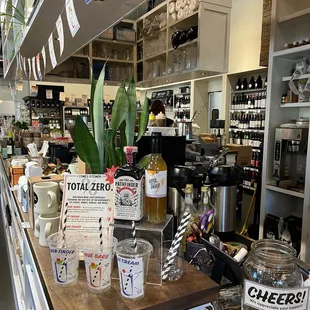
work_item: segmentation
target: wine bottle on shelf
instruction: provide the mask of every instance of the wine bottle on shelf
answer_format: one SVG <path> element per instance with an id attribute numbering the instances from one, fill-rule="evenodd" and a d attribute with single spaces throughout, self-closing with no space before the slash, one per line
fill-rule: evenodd
<path id="1" fill-rule="evenodd" d="M 236 100 L 234 95 L 233 97 L 231 107 L 232 110 L 235 110 L 236 109 L 235 104 L 236 106 Z"/>
<path id="2" fill-rule="evenodd" d="M 251 109 L 254 109 L 255 107 L 255 95 L 252 95 L 252 96 L 251 100 L 252 98 L 251 103 Z"/>
<path id="3" fill-rule="evenodd" d="M 254 108 L 257 109 L 258 109 L 258 102 L 259 98 L 257 93 L 256 95 L 255 98 Z"/>
<path id="4" fill-rule="evenodd" d="M 13 133 L 11 129 L 8 132 L 7 149 L 7 155 L 9 158 L 13 156 L 14 154 L 14 148 Z"/>
<path id="5" fill-rule="evenodd" d="M 262 122 L 261 120 L 262 124 L 262 128 L 264 131 L 265 127 L 265 115 L 263 112 L 262 117 Z"/>
<path id="6" fill-rule="evenodd" d="M 241 86 L 242 82 L 241 83 L 241 78 L 239 78 L 236 84 L 235 89 L 238 90 L 236 91 L 241 90 Z"/>
<path id="7" fill-rule="evenodd" d="M 258 96 L 258 109 L 261 109 L 261 103 L 262 97 L 262 93 L 259 93 Z"/>
<path id="8" fill-rule="evenodd" d="M 267 81 L 267 76 L 264 82 L 264 86 L 266 89 L 268 84 Z"/>
<path id="9" fill-rule="evenodd" d="M 261 104 L 261 108 L 265 109 L 266 107 L 266 92 L 263 92 L 262 97 Z"/>
<path id="10" fill-rule="evenodd" d="M 254 76 L 251 76 L 251 78 L 249 82 L 248 87 L 250 89 L 254 89 L 255 87 L 255 81 Z"/>
<path id="11" fill-rule="evenodd" d="M 230 136 L 229 141 L 230 144 L 234 144 L 234 132 L 230 132 Z"/>
<path id="12" fill-rule="evenodd" d="M 253 96 L 249 95 L 247 97 L 247 109 L 251 109 L 252 97 Z"/>
<path id="13" fill-rule="evenodd" d="M 261 89 L 262 87 L 262 79 L 260 75 L 259 75 L 256 81 L 255 88 L 257 89 Z"/>
<path id="14" fill-rule="evenodd" d="M 244 78 L 241 84 L 241 90 L 247 90 L 248 85 L 247 80 L 248 79 Z"/>

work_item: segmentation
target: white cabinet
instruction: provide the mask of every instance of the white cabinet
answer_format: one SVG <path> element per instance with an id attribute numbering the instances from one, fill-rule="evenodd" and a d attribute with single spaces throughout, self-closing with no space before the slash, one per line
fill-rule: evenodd
<path id="1" fill-rule="evenodd" d="M 304 191 L 299 191 L 279 185 L 278 187 L 273 178 L 273 165 L 275 141 L 275 129 L 281 125 L 301 116 L 310 117 L 310 112 L 309 103 L 291 103 L 281 104 L 282 95 L 287 91 L 292 69 L 297 60 L 310 57 L 310 44 L 287 48 L 286 49 L 285 44 L 289 44 L 305 40 L 309 34 L 310 21 L 309 17 L 310 9 L 310 2 L 299 0 L 273 0 L 272 3 L 270 55 L 268 73 L 268 87 L 267 98 L 265 139 L 264 146 L 263 168 L 260 225 L 260 237 L 263 237 L 263 227 L 265 216 L 269 213 L 282 217 L 286 217 L 292 214 L 302 218 L 302 226 L 301 249 L 300 258 L 308 263 L 310 262 L 310 241 L 309 234 L 310 230 L 309 226 L 310 214 L 310 194 L 309 190 L 310 186 L 310 136 L 308 137 L 307 152 L 305 163 L 305 178 Z M 309 76 L 302 76 L 306 78 Z"/>

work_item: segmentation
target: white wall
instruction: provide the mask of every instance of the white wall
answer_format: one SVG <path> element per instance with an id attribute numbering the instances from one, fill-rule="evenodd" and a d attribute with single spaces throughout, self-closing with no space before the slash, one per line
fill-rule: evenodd
<path id="1" fill-rule="evenodd" d="M 259 67 L 260 50 L 261 42 L 262 20 L 263 4 L 263 0 L 232 0 L 231 20 L 230 37 L 229 62 L 229 73 L 251 70 Z"/>
<path id="2" fill-rule="evenodd" d="M 83 95 L 87 95 L 89 99 L 90 97 L 90 90 L 91 88 L 89 84 L 82 84 L 62 83 L 51 82 L 39 81 L 41 82 L 35 81 L 31 81 L 31 86 L 36 85 L 49 85 L 60 86 L 64 86 L 64 90 L 65 94 L 74 94 L 76 98 L 81 98 L 82 96 Z M 118 87 L 114 86 L 105 86 L 104 89 L 104 98 L 107 100 L 114 100 Z"/>
<path id="3" fill-rule="evenodd" d="M 14 101 L 10 101 L 4 100 L 0 103 L 0 115 L 15 115 L 15 106 Z"/>

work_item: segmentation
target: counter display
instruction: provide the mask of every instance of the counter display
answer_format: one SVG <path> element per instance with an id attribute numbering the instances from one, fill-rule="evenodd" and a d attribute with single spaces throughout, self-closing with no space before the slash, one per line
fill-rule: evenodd
<path id="1" fill-rule="evenodd" d="M 135 302 L 122 299 L 118 280 L 112 280 L 112 286 L 108 292 L 101 294 L 94 294 L 88 290 L 84 262 L 80 263 L 78 282 L 72 286 L 64 287 L 56 284 L 53 277 L 49 249 L 41 247 L 30 226 L 28 214 L 22 212 L 22 207 L 18 201 L 16 192 L 11 190 L 4 161 L 1 159 L 0 167 L 1 199 L 1 205 L 4 228 L 10 264 L 10 268 L 14 290 L 16 309 L 53 309 L 57 310 L 68 309 L 82 310 L 87 308 L 100 309 L 126 309 L 130 310 L 139 309 L 187 309 L 215 300 L 218 292 L 218 285 L 208 277 L 185 262 L 183 277 L 176 282 L 165 282 L 162 286 L 154 285 L 147 285 L 144 299 Z"/>

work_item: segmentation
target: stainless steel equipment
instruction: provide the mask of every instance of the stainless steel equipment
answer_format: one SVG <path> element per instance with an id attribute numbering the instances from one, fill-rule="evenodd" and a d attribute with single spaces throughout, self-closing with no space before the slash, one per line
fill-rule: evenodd
<path id="1" fill-rule="evenodd" d="M 307 144 L 308 140 L 308 136 L 309 128 L 276 128 L 275 143 L 274 149 L 273 172 L 273 177 L 277 182 L 278 187 L 281 180 L 290 180 L 296 182 L 300 184 L 304 184 L 305 176 Z"/>
<path id="2" fill-rule="evenodd" d="M 231 232 L 235 231 L 236 212 L 237 196 L 237 185 L 231 186 L 211 186 L 211 203 L 214 209 L 214 223 L 216 232 Z"/>
<path id="3" fill-rule="evenodd" d="M 182 122 L 178 123 L 178 136 L 185 136 L 186 138 L 186 140 L 192 139 L 192 122 Z"/>

